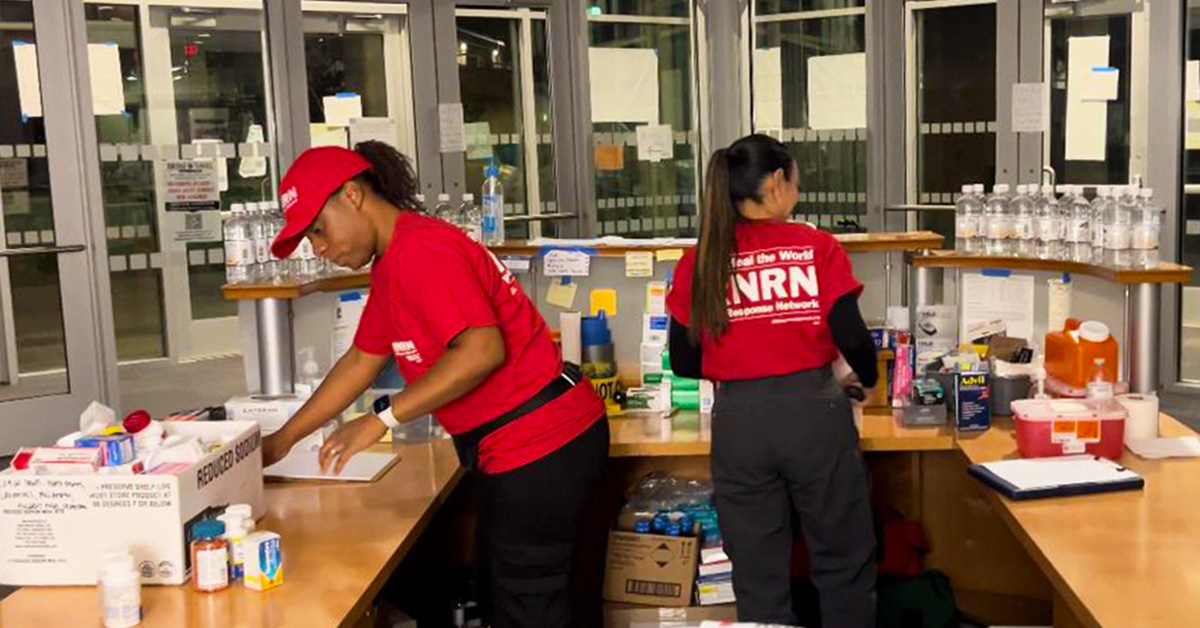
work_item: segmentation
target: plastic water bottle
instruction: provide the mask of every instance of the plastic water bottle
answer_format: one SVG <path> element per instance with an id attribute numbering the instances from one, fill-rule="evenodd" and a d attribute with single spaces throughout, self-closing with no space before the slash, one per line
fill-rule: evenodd
<path id="1" fill-rule="evenodd" d="M 484 243 L 484 217 L 479 206 L 475 205 L 473 194 L 464 194 L 462 203 L 458 211 L 458 223 L 471 239 L 482 244 Z"/>
<path id="2" fill-rule="evenodd" d="M 1104 258 L 1104 251 L 1105 237 L 1104 233 L 1107 209 L 1112 199 L 1112 189 L 1108 186 L 1098 186 L 1097 195 L 1091 205 L 1091 224 L 1090 238 L 1092 249 L 1092 258 L 1095 263 L 1101 262 Z"/>
<path id="3" fill-rule="evenodd" d="M 956 251 L 961 254 L 976 254 L 980 252 L 972 249 L 978 237 L 982 220 L 982 207 L 973 196 L 973 185 L 962 185 L 961 194 L 956 202 Z"/>
<path id="4" fill-rule="evenodd" d="M 498 167 L 494 163 L 485 168 L 485 180 L 482 187 L 482 217 L 483 243 L 488 246 L 500 245 L 504 243 L 505 237 L 504 196 L 504 189 L 499 177 Z"/>
<path id="5" fill-rule="evenodd" d="M 261 211 L 258 202 L 246 203 L 247 218 L 249 225 L 250 236 L 254 252 L 254 258 L 251 273 L 253 281 L 263 283 L 272 281 L 268 271 L 270 267 L 269 234 L 269 225 Z"/>
<path id="6" fill-rule="evenodd" d="M 1140 202 L 1138 212 L 1134 217 L 1132 233 L 1132 247 L 1135 252 L 1135 264 L 1142 267 L 1152 267 L 1158 265 L 1161 228 L 1161 207 L 1153 200 L 1153 189 L 1144 187 L 1140 192 Z"/>
<path id="7" fill-rule="evenodd" d="M 249 283 L 252 279 L 252 270 L 255 258 L 255 254 L 249 228 L 249 223 L 244 205 L 240 203 L 234 203 L 231 208 L 232 214 L 223 224 L 226 273 L 226 281 L 231 284 Z"/>
<path id="8" fill-rule="evenodd" d="M 432 214 L 435 217 L 456 225 L 458 224 L 458 217 L 457 212 L 450 202 L 450 194 L 443 193 L 438 195 L 438 203 L 434 208 Z"/>
<path id="9" fill-rule="evenodd" d="M 288 275 L 287 260 L 278 259 L 270 250 L 270 246 L 285 226 L 285 220 L 279 209 L 278 202 L 270 201 L 262 204 L 265 208 L 265 216 L 269 227 L 268 250 L 270 268 L 269 275 L 276 280 L 286 280 Z"/>
<path id="10" fill-rule="evenodd" d="M 984 215 L 984 221 L 987 243 L 987 255 L 992 256 L 1010 256 L 1011 232 L 1009 201 L 1009 186 L 1005 184 L 996 184 L 993 189 L 993 194 L 987 198 Z"/>
<path id="11" fill-rule="evenodd" d="M 1042 191 L 1041 197 L 1037 202 L 1034 221 L 1034 231 L 1037 250 L 1036 254 L 1039 259 L 1050 260 L 1060 258 L 1063 238 L 1063 223 L 1059 203 L 1051 186 L 1046 186 Z"/>
<path id="12" fill-rule="evenodd" d="M 1115 266 L 1124 267 L 1131 265 L 1132 261 L 1132 254 L 1130 250 L 1132 242 L 1132 225 L 1133 215 L 1138 212 L 1138 207 L 1140 200 L 1137 189 L 1131 185 L 1121 189 L 1119 196 L 1112 199 L 1108 205 L 1106 213 L 1106 220 L 1104 224 L 1104 239 L 1105 261 Z"/>
<path id="13" fill-rule="evenodd" d="M 971 191 L 974 209 L 978 211 L 978 229 L 973 242 L 968 243 L 970 249 L 977 255 L 982 255 L 986 254 L 987 248 L 986 225 L 984 218 L 986 201 L 985 186 L 982 184 L 973 184 Z"/>
<path id="14" fill-rule="evenodd" d="M 1063 186 L 1067 194 L 1061 202 L 1066 218 L 1065 240 L 1068 248 L 1066 258 L 1072 261 L 1082 263 L 1090 263 L 1092 255 L 1091 230 L 1092 208 L 1084 196 L 1082 186 Z"/>
<path id="15" fill-rule="evenodd" d="M 1010 212 L 1013 217 L 1013 236 L 1015 240 L 1015 256 L 1025 258 L 1031 258 L 1035 256 L 1036 250 L 1036 243 L 1034 229 L 1038 185 L 1018 185 L 1018 194 L 1010 204 Z"/>

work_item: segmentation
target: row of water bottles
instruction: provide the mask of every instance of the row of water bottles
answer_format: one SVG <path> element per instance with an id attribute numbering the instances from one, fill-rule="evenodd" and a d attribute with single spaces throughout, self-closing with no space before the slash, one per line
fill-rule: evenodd
<path id="1" fill-rule="evenodd" d="M 499 170 L 494 164 L 485 168 L 485 178 L 482 188 L 482 206 L 476 205 L 474 195 L 469 193 L 462 195 L 462 202 L 457 205 L 451 204 L 451 195 L 444 193 L 438 195 L 438 204 L 431 210 L 431 215 L 457 226 L 475 241 L 487 246 L 503 245 L 505 238 L 504 193 L 503 186 L 499 179 Z M 418 203 L 424 206 L 424 195 L 417 195 Z"/>
<path id="2" fill-rule="evenodd" d="M 961 254 L 1060 260 L 1125 267 L 1158 265 L 1162 208 L 1155 203 L 1152 189 L 1133 186 L 1098 186 L 1096 196 L 1090 202 L 1084 195 L 1083 187 L 1077 185 L 1041 186 L 1034 184 L 1017 186 L 1015 196 L 1007 184 L 995 184 L 992 194 L 985 196 L 983 184 L 964 185 L 956 204 L 956 250 Z"/>
<path id="3" fill-rule="evenodd" d="M 231 205 L 231 213 L 223 224 L 225 252 L 226 282 L 232 284 L 264 284 L 311 279 L 326 275 L 330 270 L 325 261 L 317 256 L 307 238 L 303 239 L 293 254 L 287 259 L 276 258 L 271 251 L 271 244 L 284 226 L 284 219 L 276 201 L 256 203 L 235 203 Z"/>

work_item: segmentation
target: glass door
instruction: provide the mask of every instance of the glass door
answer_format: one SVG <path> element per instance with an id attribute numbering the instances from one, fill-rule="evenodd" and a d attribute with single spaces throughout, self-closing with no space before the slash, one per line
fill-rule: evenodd
<path id="1" fill-rule="evenodd" d="M 39 28 L 33 1 L 25 0 L 0 0 L 0 85 L 7 86 L 0 90 L 0 455 L 10 454 L 20 446 L 51 443 L 77 423 L 78 414 L 90 401 L 104 397 L 93 315 L 97 311 L 86 249 L 83 187 L 78 183 L 82 170 L 71 133 L 76 115 L 70 100 L 72 81 L 46 78 L 70 76 L 62 33 Z"/>
<path id="2" fill-rule="evenodd" d="M 462 4 L 455 9 L 456 37 L 456 60 L 463 113 L 467 149 L 464 155 L 465 192 L 474 194 L 478 205 L 487 167 L 496 165 L 505 194 L 506 238 L 524 239 L 557 235 L 556 223 L 528 219 L 538 215 L 558 213 L 552 137 L 554 125 L 548 47 L 547 13 L 540 9 L 495 9 Z"/>
<path id="3" fill-rule="evenodd" d="M 834 232 L 865 231 L 867 206 L 867 74 L 866 35 L 867 10 L 864 0 L 758 0 L 751 4 L 752 40 L 751 45 L 753 129 L 784 142 L 800 168 L 800 200 L 794 212 L 796 218 Z"/>
<path id="4" fill-rule="evenodd" d="M 101 166 L 118 357 L 124 363 L 169 357 L 175 362 L 237 354 L 241 351 L 235 304 L 223 299 L 220 289 L 224 282 L 222 216 L 232 204 L 273 201 L 275 186 L 269 77 L 261 0 L 101 2 L 85 2 L 91 80 L 96 97 L 95 118 Z"/>
<path id="5" fill-rule="evenodd" d="M 908 1 L 905 16 L 906 38 L 907 200 L 909 204 L 950 206 L 962 185 L 981 183 L 990 191 L 997 174 L 997 6 L 990 0 Z M 935 231 L 954 242 L 954 211 L 918 213 L 915 228 Z"/>

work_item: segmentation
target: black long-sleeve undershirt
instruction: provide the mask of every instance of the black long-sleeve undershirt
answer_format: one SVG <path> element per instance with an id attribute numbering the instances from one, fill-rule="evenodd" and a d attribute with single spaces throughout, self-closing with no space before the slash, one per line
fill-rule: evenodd
<path id="1" fill-rule="evenodd" d="M 878 369 L 875 344 L 858 308 L 857 294 L 845 294 L 835 302 L 827 318 L 834 343 L 865 388 L 872 388 L 878 380 Z M 698 379 L 702 377 L 702 349 L 690 341 L 688 327 L 671 318 L 669 333 L 669 352 L 672 372 L 681 377 Z"/>

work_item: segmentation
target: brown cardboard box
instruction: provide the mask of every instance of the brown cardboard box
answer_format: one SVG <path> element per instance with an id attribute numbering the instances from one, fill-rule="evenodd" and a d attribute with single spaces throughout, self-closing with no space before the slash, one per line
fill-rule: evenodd
<path id="1" fill-rule="evenodd" d="M 698 545 L 695 538 L 633 533 L 613 530 L 609 533 L 603 594 L 605 600 L 616 602 L 626 602 L 659 606 L 689 606 L 692 601 L 692 593 L 697 573 Z"/>
<path id="2" fill-rule="evenodd" d="M 657 628 L 670 626 L 697 625 L 705 621 L 736 621 L 736 606 L 732 604 L 709 606 L 673 607 L 650 607 L 617 603 L 608 603 L 604 609 L 604 628 Z"/>

